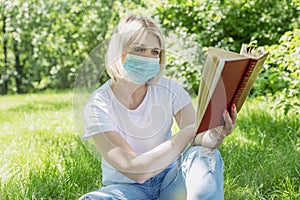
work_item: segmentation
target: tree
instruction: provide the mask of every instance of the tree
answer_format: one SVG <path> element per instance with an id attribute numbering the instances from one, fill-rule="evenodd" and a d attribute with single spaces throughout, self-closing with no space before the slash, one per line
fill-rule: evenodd
<path id="1" fill-rule="evenodd" d="M 296 27 L 299 26 L 299 10 L 300 2 L 297 0 L 285 0 L 281 1 L 265 0 L 244 0 L 240 1 L 232 0 L 190 0 L 182 1 L 169 0 L 168 2 L 162 3 L 157 7 L 157 13 L 163 25 L 168 28 L 186 32 L 190 34 L 196 34 L 199 45 L 206 46 L 221 46 L 238 52 L 242 43 L 248 43 L 256 39 L 258 45 L 270 45 L 276 43 L 283 33 Z"/>
<path id="2" fill-rule="evenodd" d="M 100 42 L 105 38 L 116 15 L 116 11 L 113 9 L 114 2 L 107 0 L 88 0 L 84 1 L 76 0 L 57 1 L 15 0 L 14 2 L 1 0 L 5 6 L 5 10 L 1 16 L 2 30 L 3 34 L 1 36 L 3 47 L 0 51 L 1 55 L 6 62 L 1 66 L 2 88 L 8 88 L 1 93 L 13 92 L 15 91 L 19 93 L 28 92 L 49 88 L 68 88 L 72 87 L 78 71 L 87 57 L 89 52 Z"/>
<path id="3" fill-rule="evenodd" d="M 1 0 L 1 4 L 2 6 L 0 8 L 2 15 L 1 14 L 2 20 L 2 35 L 1 39 L 3 40 L 2 45 L 3 43 L 3 49 L 2 47 L 3 53 L 3 58 L 0 59 L 4 61 L 0 63 L 4 63 L 0 66 L 2 69 L 0 72 L 0 94 L 6 94 L 8 90 L 8 77 L 7 72 L 9 64 L 8 63 L 8 57 L 7 48 L 8 50 L 7 43 L 7 14 L 6 10 L 8 6 L 6 1 Z"/>

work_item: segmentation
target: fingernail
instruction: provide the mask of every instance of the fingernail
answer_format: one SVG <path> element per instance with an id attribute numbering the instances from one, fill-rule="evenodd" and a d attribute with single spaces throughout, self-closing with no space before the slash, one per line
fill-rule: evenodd
<path id="1" fill-rule="evenodd" d="M 224 113 L 224 115 L 228 115 L 229 114 L 227 110 L 225 110 Z"/>
<path id="2" fill-rule="evenodd" d="M 232 104 L 232 109 L 235 109 L 236 107 L 236 105 L 234 104 Z"/>

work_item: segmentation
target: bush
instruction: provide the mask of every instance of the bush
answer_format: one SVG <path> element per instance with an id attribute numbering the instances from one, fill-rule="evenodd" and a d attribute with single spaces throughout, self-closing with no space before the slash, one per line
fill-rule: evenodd
<path id="1" fill-rule="evenodd" d="M 280 39 L 278 44 L 270 46 L 266 46 L 266 50 L 270 52 L 270 54 L 262 72 L 255 83 L 252 91 L 252 95 L 255 96 L 263 95 L 266 96 L 272 96 L 274 101 L 277 102 L 275 109 L 281 109 L 286 116 L 289 112 L 300 113 L 300 105 L 298 102 L 300 95 L 299 87 L 300 89 L 300 56 L 299 58 L 300 50 L 300 29 L 295 29 L 295 30 L 286 32 Z"/>
<path id="2" fill-rule="evenodd" d="M 299 97 L 300 93 L 299 89 L 300 87 L 300 29 L 294 29 L 296 30 L 286 32 L 279 40 L 279 44 L 268 46 L 266 46 L 266 51 L 271 52 L 267 60 L 263 70 L 255 84 L 253 91 L 254 96 L 261 95 L 274 95 L 279 93 L 283 94 L 286 98 L 295 97 Z"/>
<path id="3" fill-rule="evenodd" d="M 183 31 L 188 33 L 197 35 L 197 42 L 202 46 L 216 46 L 230 49 L 238 52 L 242 43 L 248 43 L 254 40 L 260 45 L 271 45 L 277 42 L 281 35 L 287 31 L 299 27 L 299 7 L 300 2 L 297 0 L 273 1 L 269 0 L 264 1 L 258 0 L 243 0 L 239 1 L 233 0 L 195 0 L 177 1 L 173 0 L 162 3 L 157 6 L 157 14 L 164 27 L 178 31 Z"/>

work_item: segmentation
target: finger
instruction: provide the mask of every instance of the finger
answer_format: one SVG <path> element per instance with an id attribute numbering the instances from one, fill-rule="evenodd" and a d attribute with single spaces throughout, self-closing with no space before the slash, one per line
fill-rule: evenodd
<path id="1" fill-rule="evenodd" d="M 225 125 L 224 125 L 226 129 L 227 129 L 231 130 L 233 125 L 232 119 L 231 118 L 227 110 L 226 109 L 223 113 L 223 117 L 225 122 Z"/>
<path id="2" fill-rule="evenodd" d="M 234 104 L 232 104 L 231 109 L 231 116 L 232 122 L 234 126 L 236 125 L 237 113 L 236 105 Z"/>

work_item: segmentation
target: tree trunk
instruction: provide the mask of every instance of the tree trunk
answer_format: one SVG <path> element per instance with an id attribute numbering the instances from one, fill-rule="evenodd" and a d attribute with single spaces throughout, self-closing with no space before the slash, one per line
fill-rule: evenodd
<path id="1" fill-rule="evenodd" d="M 23 68 L 20 62 L 20 52 L 18 46 L 18 41 L 14 40 L 13 43 L 15 59 L 15 68 L 17 73 L 15 77 L 17 90 L 17 93 L 23 93 L 22 86 L 22 82 Z"/>
<path id="2" fill-rule="evenodd" d="M 3 73 L 1 75 L 1 81 L 2 79 L 0 86 L 0 93 L 3 94 L 7 94 L 8 90 L 8 76 L 7 71 L 8 67 L 7 54 L 7 44 L 6 27 L 6 17 L 3 13 L 2 15 L 3 25 L 2 29 L 3 37 L 3 48 L 4 62 L 4 66 Z"/>

